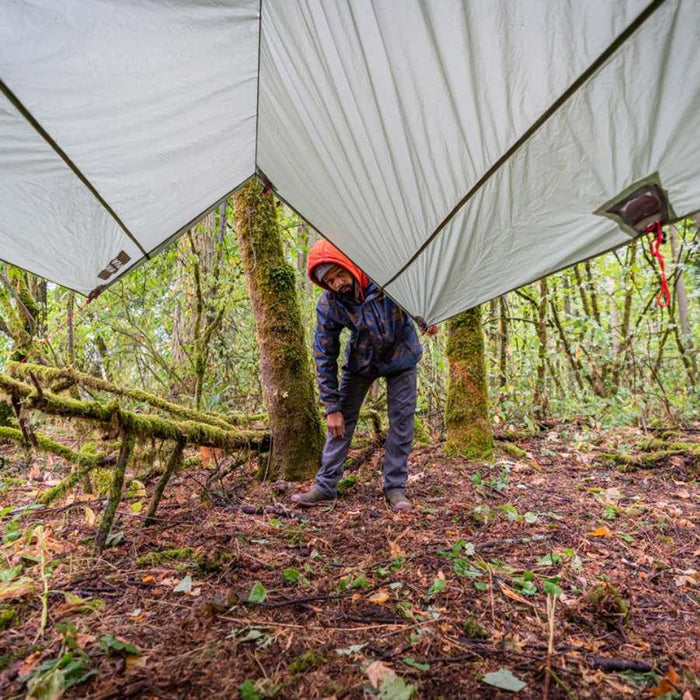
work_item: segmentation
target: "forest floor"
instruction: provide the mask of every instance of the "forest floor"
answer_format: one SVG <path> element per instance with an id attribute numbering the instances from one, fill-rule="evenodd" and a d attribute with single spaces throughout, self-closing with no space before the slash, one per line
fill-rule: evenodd
<path id="1" fill-rule="evenodd" d="M 588 427 L 562 424 L 532 436 L 509 436 L 506 443 L 525 450 L 517 455 L 500 449 L 491 464 L 444 457 L 441 444 L 417 445 L 411 457 L 409 491 L 415 510 L 400 516 L 389 511 L 380 496 L 380 449 L 346 475 L 343 494 L 334 505 L 301 512 L 290 507 L 290 484 L 256 482 L 254 462 L 227 473 L 226 465 L 181 473 L 168 488 L 155 525 L 144 529 L 139 503 L 145 501 L 141 483 L 133 483 L 122 507 L 110 546 L 99 559 L 91 551 L 103 498 L 76 493 L 46 509 L 28 509 L 37 494 L 66 473 L 60 460 L 37 457 L 28 476 L 14 447 L 0 445 L 1 504 L 0 621 L 0 697 L 60 697 L 61 687 L 71 685 L 64 697 L 111 698 L 394 698 L 504 698 L 515 694 L 520 698 L 700 698 L 700 475 L 697 455 L 681 452 L 659 456 L 653 468 L 614 464 L 606 454 L 631 455 L 641 465 L 646 437 L 638 430 L 597 431 Z M 698 429 L 661 438 L 698 446 Z"/>

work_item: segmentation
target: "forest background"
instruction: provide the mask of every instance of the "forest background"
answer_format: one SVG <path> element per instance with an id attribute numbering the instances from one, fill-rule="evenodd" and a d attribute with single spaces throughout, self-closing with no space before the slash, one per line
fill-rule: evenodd
<path id="1" fill-rule="evenodd" d="M 656 305 L 660 281 L 658 265 L 650 254 L 646 237 L 591 261 L 585 262 L 481 305 L 491 417 L 494 425 L 515 424 L 531 428 L 544 419 L 584 420 L 601 427 L 631 425 L 643 427 L 654 422 L 680 424 L 698 412 L 697 374 L 698 300 L 700 293 L 697 225 L 692 219 L 667 228 L 666 262 L 672 301 L 666 309 Z M 88 307 L 72 292 L 3 263 L 0 276 L 0 371 L 7 358 L 21 359 L 31 346 L 31 360 L 75 368 L 121 385 L 135 386 L 193 407 L 225 413 L 261 414 L 264 404 L 255 324 L 236 237 L 233 200 L 229 200 L 163 253 L 149 261 L 112 286 Z M 310 348 L 315 324 L 315 306 L 320 290 L 305 277 L 307 254 L 318 235 L 281 202 L 276 202 L 277 220 L 287 262 L 294 269 L 306 345 Z M 447 377 L 446 332 L 442 332 L 434 339 L 423 338 L 425 353 L 420 364 L 418 418 L 428 435 L 438 439 L 443 432 Z M 383 403 L 383 390 L 378 386 L 370 399 L 377 408 Z"/>

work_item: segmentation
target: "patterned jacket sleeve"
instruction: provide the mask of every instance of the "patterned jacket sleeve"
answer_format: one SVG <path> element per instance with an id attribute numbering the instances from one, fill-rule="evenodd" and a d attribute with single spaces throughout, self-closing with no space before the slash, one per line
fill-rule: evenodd
<path id="1" fill-rule="evenodd" d="M 340 335 L 343 327 L 334 317 L 325 293 L 319 300 L 317 307 L 317 324 L 314 337 L 314 343 L 313 347 L 317 378 L 321 399 L 325 406 L 327 415 L 340 410 L 340 399 L 338 379 L 338 359 L 340 348 Z"/>

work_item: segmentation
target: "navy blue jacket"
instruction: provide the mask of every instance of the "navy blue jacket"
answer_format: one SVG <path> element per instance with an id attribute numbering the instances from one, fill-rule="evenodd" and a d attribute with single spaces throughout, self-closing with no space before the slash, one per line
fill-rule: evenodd
<path id="1" fill-rule="evenodd" d="M 340 347 L 340 335 L 344 327 L 352 331 L 346 349 L 346 363 L 343 369 L 352 373 L 373 378 L 397 373 L 415 366 L 422 355 L 422 350 L 414 324 L 409 316 L 379 290 L 371 281 L 364 290 L 365 296 L 364 301 L 358 302 L 325 290 L 317 303 L 317 323 L 313 347 L 320 395 L 328 414 L 340 410 L 340 401 L 338 377 L 338 359 Z"/>

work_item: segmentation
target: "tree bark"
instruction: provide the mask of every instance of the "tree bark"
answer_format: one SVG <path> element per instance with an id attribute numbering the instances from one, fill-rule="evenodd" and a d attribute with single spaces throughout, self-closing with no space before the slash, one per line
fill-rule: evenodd
<path id="1" fill-rule="evenodd" d="M 506 295 L 499 296 L 499 377 L 499 387 L 502 392 L 507 383 L 508 338 L 508 325 Z"/>
<path id="2" fill-rule="evenodd" d="M 674 263 L 676 267 L 676 277 L 675 292 L 680 326 L 680 330 L 682 342 L 679 346 L 679 350 L 687 355 L 687 361 L 686 366 L 689 364 L 692 371 L 688 375 L 692 377 L 691 384 L 694 384 L 695 377 L 697 376 L 697 365 L 690 323 L 688 313 L 688 305 L 683 270 L 680 266 L 681 262 L 680 257 L 679 234 L 674 224 L 669 227 L 669 234 L 673 258 Z"/>
<path id="3" fill-rule="evenodd" d="M 256 333 L 260 351 L 263 392 L 270 422 L 273 476 L 283 476 L 288 479 L 304 479 L 313 475 L 318 467 L 323 438 L 309 355 L 304 338 L 294 270 L 285 260 L 273 196 L 262 196 L 260 182 L 254 180 L 234 194 L 234 209 L 238 242 L 256 324 Z"/>
<path id="4" fill-rule="evenodd" d="M 538 361 L 536 373 L 536 380 L 533 400 L 535 417 L 539 420 L 546 419 L 548 412 L 548 403 L 545 389 L 546 369 L 547 339 L 546 315 L 548 296 L 547 280 L 543 278 L 540 282 L 540 299 L 538 307 L 537 324 L 536 323 L 538 342 Z"/>
<path id="5" fill-rule="evenodd" d="M 449 366 L 449 378 L 445 418 L 447 437 L 446 450 L 448 454 L 458 454 L 473 459 L 482 459 L 490 456 L 493 450 L 493 435 L 489 416 L 484 351 L 484 341 L 481 323 L 481 311 L 478 307 L 461 313 L 449 321 L 447 333 L 447 354 Z"/>

